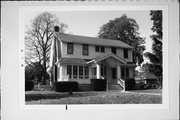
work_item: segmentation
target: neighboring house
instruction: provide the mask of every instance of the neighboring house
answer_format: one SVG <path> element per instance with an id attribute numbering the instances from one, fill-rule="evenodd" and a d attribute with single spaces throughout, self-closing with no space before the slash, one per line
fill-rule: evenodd
<path id="1" fill-rule="evenodd" d="M 76 81 L 80 84 L 90 84 L 90 79 L 97 78 L 97 79 L 102 78 L 106 79 L 108 82 L 108 84 L 117 84 L 117 79 L 119 78 L 124 79 L 128 77 L 133 77 L 134 75 L 134 70 L 135 66 L 132 61 L 132 47 L 125 43 L 117 40 L 110 40 L 98 38 L 89 37 L 73 35 L 59 33 L 59 28 L 55 26 L 54 38 L 51 45 L 50 66 L 51 71 L 54 71 L 52 75 L 54 76 L 52 77 L 54 81 Z"/>

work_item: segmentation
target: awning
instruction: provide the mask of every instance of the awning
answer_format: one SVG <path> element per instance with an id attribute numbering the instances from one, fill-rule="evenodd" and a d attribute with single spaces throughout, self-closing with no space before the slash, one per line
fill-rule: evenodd
<path id="1" fill-rule="evenodd" d="M 62 58 L 57 62 L 60 64 L 75 64 L 86 65 L 88 61 L 91 61 L 89 59 L 85 59 L 75 58 Z"/>

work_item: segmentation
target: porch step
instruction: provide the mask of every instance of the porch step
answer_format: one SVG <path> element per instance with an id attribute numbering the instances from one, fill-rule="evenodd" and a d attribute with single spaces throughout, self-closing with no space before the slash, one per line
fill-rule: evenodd
<path id="1" fill-rule="evenodd" d="M 108 85 L 108 90 L 123 90 L 123 87 L 117 84 L 113 84 L 115 85 Z"/>

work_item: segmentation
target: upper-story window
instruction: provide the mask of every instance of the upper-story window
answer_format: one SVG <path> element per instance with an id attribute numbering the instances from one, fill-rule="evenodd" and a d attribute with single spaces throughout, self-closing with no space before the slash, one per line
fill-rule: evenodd
<path id="1" fill-rule="evenodd" d="M 83 44 L 82 50 L 83 54 L 84 55 L 88 55 L 89 53 L 88 45 L 87 44 Z"/>
<path id="2" fill-rule="evenodd" d="M 67 54 L 73 54 L 73 43 L 67 43 Z"/>
<path id="3" fill-rule="evenodd" d="M 98 52 L 105 52 L 105 47 L 103 46 L 95 46 L 95 51 Z"/>
<path id="4" fill-rule="evenodd" d="M 128 58 L 128 49 L 124 49 L 124 58 Z"/>
<path id="5" fill-rule="evenodd" d="M 116 54 L 116 47 L 111 47 L 111 52 L 115 54 Z"/>

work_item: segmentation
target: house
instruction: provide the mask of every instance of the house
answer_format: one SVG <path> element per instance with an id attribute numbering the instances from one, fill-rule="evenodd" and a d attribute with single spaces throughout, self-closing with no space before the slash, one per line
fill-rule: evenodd
<path id="1" fill-rule="evenodd" d="M 102 78 L 107 80 L 108 85 L 117 85 L 117 81 L 119 78 L 124 79 L 128 77 L 133 77 L 134 75 L 134 70 L 135 66 L 132 61 L 132 47 L 125 43 L 120 41 L 89 37 L 81 36 L 66 34 L 59 33 L 59 29 L 57 26 L 55 27 L 54 38 L 52 42 L 50 57 L 50 71 L 54 71 L 52 75 L 53 81 L 76 81 L 81 85 L 86 85 L 86 86 L 90 85 L 90 79 L 96 78 L 98 79 Z"/>

